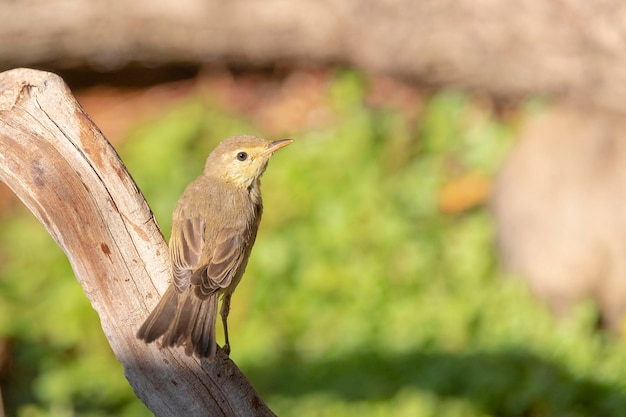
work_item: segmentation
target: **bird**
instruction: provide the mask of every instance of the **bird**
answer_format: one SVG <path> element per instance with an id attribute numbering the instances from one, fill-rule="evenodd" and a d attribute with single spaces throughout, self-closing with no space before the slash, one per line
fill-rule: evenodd
<path id="1" fill-rule="evenodd" d="M 257 233 L 263 210 L 260 181 L 271 157 L 276 151 L 292 143 L 291 139 L 270 141 L 254 136 L 232 136 L 222 141 L 208 156 L 202 174 L 188 185 L 178 201 L 173 214 L 169 250 L 171 261 L 171 283 L 160 301 L 138 330 L 137 337 L 148 344 L 160 338 L 162 347 L 183 346 L 187 355 L 213 361 L 218 348 L 215 333 L 218 303 L 218 297 L 222 298 L 220 313 L 225 339 L 223 349 L 229 356 L 230 350 L 227 322 L 232 294 L 243 276 Z"/>

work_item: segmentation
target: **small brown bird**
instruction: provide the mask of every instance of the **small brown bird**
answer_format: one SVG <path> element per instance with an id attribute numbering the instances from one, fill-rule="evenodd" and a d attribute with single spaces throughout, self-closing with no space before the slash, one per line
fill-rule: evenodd
<path id="1" fill-rule="evenodd" d="M 266 168 L 270 157 L 278 150 L 292 143 L 291 139 L 268 141 L 254 136 L 235 136 L 222 141 L 207 158 L 203 174 L 188 186 L 179 200 L 173 214 L 172 229 L 169 247 L 172 265 L 172 283 L 157 306 L 139 329 L 137 337 L 149 343 L 162 336 L 162 347 L 184 346 L 187 354 L 210 360 L 214 359 L 217 347 L 215 332 L 218 298 L 222 294 L 222 304 L 220 312 L 224 328 L 226 353 L 230 352 L 227 323 L 231 297 L 243 274 L 256 237 L 263 209 L 260 187 L 260 179 Z"/>

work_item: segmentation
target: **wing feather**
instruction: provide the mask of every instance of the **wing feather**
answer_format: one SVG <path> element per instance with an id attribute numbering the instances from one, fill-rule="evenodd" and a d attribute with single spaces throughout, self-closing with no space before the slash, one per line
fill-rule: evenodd
<path id="1" fill-rule="evenodd" d="M 204 247 L 205 221 L 202 217 L 193 217 L 185 220 L 178 225 L 173 225 L 172 234 L 170 242 L 170 251 L 173 268 L 173 282 L 179 292 L 186 290 L 190 285 L 192 276 L 192 272 L 198 268 Z"/>
<path id="2" fill-rule="evenodd" d="M 196 294 L 203 298 L 221 289 L 228 287 L 239 272 L 246 252 L 245 240 L 242 231 L 235 228 L 224 228 L 217 234 L 214 249 L 206 266 L 196 273 L 193 273 L 192 282 L 199 285 L 196 289 Z"/>
<path id="3" fill-rule="evenodd" d="M 232 283 L 238 273 L 244 259 L 246 251 L 245 231 L 238 228 L 224 228 L 215 235 L 214 244 L 206 242 L 205 230 L 206 222 L 202 217 L 186 219 L 178 225 L 173 227 L 170 246 L 173 268 L 173 281 L 179 293 L 192 286 L 196 288 L 194 292 L 200 299 L 205 299 L 210 295 L 221 289 L 226 288 Z M 213 250 L 203 255 L 203 251 L 209 250 L 213 246 Z"/>

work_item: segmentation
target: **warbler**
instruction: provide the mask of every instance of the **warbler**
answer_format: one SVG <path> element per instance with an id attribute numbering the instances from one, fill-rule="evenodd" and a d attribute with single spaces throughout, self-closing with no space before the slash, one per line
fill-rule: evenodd
<path id="1" fill-rule="evenodd" d="M 172 228 L 169 246 L 172 282 L 163 297 L 138 331 L 137 337 L 149 344 L 162 336 L 161 344 L 165 347 L 184 346 L 186 354 L 213 361 L 217 348 L 215 332 L 218 302 L 218 297 L 223 297 L 220 311 L 225 337 L 224 351 L 230 352 L 227 323 L 232 294 L 242 277 L 255 241 L 263 210 L 260 181 L 271 157 L 276 151 L 292 143 L 291 139 L 271 141 L 252 136 L 233 136 L 222 141 L 208 156 L 202 175 L 189 184 L 180 198 L 173 213 Z"/>

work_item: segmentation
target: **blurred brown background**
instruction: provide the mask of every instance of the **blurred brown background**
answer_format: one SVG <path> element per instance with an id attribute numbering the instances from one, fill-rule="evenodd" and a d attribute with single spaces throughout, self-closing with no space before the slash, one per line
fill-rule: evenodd
<path id="1" fill-rule="evenodd" d="M 465 0 L 455 2 L 394 0 L 363 1 L 353 0 L 298 1 L 274 0 L 259 2 L 251 0 L 225 1 L 214 0 L 146 1 L 125 2 L 121 0 L 105 1 L 75 0 L 55 1 L 36 0 L 27 2 L 1 2 L 0 10 L 4 22 L 0 27 L 0 66 L 7 68 L 17 66 L 44 66 L 60 69 L 91 68 L 106 71 L 118 70 L 132 65 L 159 66 L 183 65 L 192 67 L 215 62 L 252 66 L 273 66 L 277 63 L 303 62 L 317 64 L 342 63 L 437 85 L 455 85 L 506 98 L 535 94 L 547 94 L 571 97 L 619 109 L 623 108 L 626 53 L 623 47 L 626 5 L 614 0 L 588 2 L 577 0 L 554 1 L 524 0 L 515 3 Z"/>

